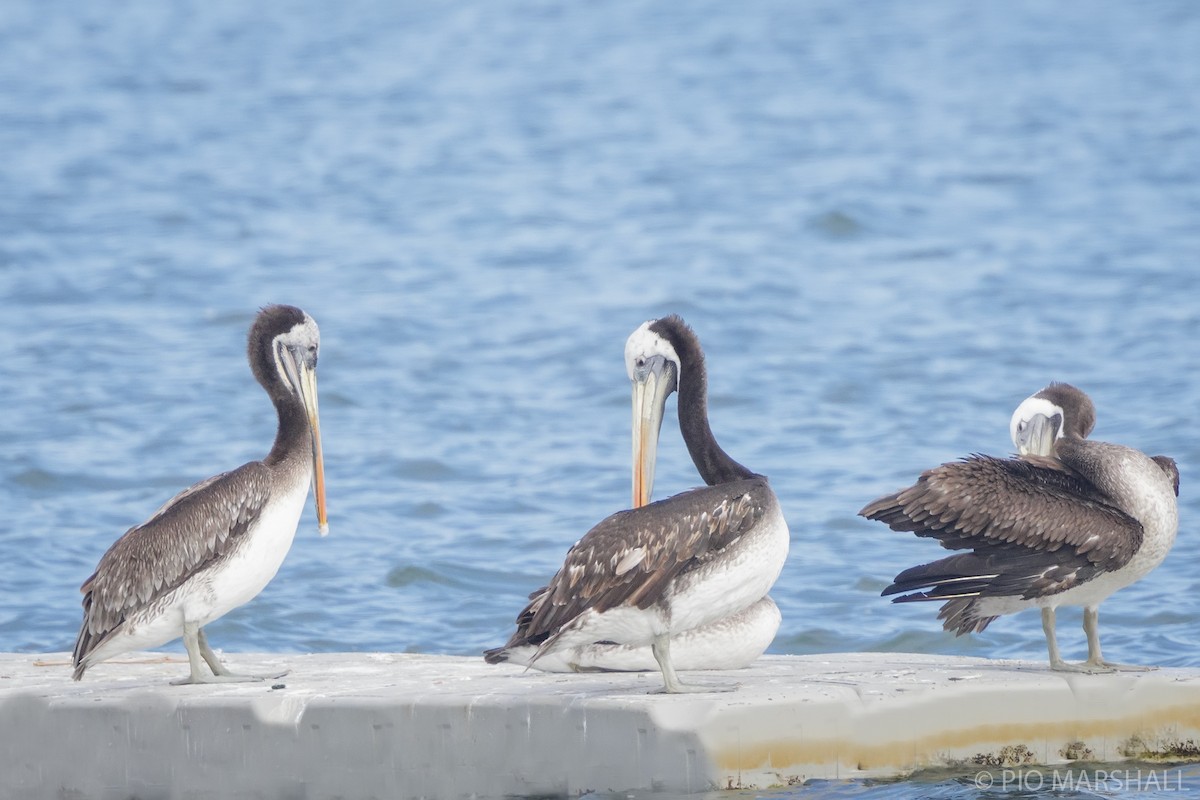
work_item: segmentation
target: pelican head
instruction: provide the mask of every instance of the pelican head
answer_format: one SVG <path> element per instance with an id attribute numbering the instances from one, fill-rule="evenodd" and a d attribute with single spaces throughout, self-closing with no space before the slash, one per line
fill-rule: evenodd
<path id="1" fill-rule="evenodd" d="M 1085 438 L 1091 433 L 1095 423 L 1095 408 L 1091 400 L 1085 393 L 1073 386 L 1063 383 L 1051 383 L 1050 385 L 1023 401 L 1015 411 L 1010 421 L 1010 434 L 1014 445 L 1021 455 L 1051 456 L 1056 442 L 1065 436 Z"/>
<path id="2" fill-rule="evenodd" d="M 297 401 L 306 418 L 311 438 L 313 481 L 319 529 L 321 536 L 328 534 L 323 460 L 318 409 L 316 369 L 320 340 L 318 327 L 313 317 L 293 306 L 271 305 L 261 311 L 251 329 L 249 338 L 250 360 L 259 381 L 268 391 L 280 412 L 282 422 L 287 407 L 294 407 Z"/>
<path id="3" fill-rule="evenodd" d="M 627 373 L 632 383 L 632 409 L 633 507 L 640 507 L 649 503 L 652 495 L 658 440 L 667 399 L 671 393 L 677 389 L 680 371 L 680 359 L 671 343 L 651 328 L 657 320 L 650 320 L 638 327 L 628 338 L 625 348 L 625 360 Z"/>

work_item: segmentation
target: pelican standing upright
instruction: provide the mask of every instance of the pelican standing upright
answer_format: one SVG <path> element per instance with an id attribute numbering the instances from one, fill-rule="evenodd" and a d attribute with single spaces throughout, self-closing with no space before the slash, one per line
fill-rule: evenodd
<path id="1" fill-rule="evenodd" d="M 273 305 L 261 310 L 249 332 L 248 355 L 253 374 L 269 395 L 278 413 L 278 431 L 268 457 L 200 482 L 173 497 L 147 521 L 130 529 L 102 556 L 95 572 L 82 584 L 84 617 L 74 650 L 74 679 L 79 681 L 90 666 L 123 652 L 159 646 L 182 635 L 188 655 L 191 674 L 175 684 L 262 680 L 257 676 L 238 676 L 226 669 L 209 646 L 202 627 L 255 597 L 276 574 L 290 548 L 311 484 L 314 488 L 320 534 L 327 534 L 323 461 L 318 414 L 316 372 L 319 344 L 318 325 L 308 314 L 293 306 Z M 212 674 L 205 673 L 200 660 L 207 662 Z"/>

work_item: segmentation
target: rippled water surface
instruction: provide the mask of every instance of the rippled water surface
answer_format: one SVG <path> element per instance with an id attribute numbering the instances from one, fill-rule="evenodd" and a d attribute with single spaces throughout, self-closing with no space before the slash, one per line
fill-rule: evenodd
<path id="1" fill-rule="evenodd" d="M 9 2 L 0 9 L 0 318 L 4 335 L 0 552 L 0 651 L 69 650 L 80 620 L 78 587 L 113 540 L 188 483 L 266 454 L 275 417 L 244 362 L 245 332 L 259 305 L 283 301 L 305 307 L 322 325 L 320 384 L 332 536 L 319 540 L 310 508 L 282 571 L 260 597 L 209 627 L 213 643 L 229 651 L 399 650 L 473 655 L 504 640 L 527 593 L 551 576 L 571 542 L 629 500 L 629 391 L 621 357 L 625 337 L 644 319 L 678 311 L 695 327 L 708 351 L 713 428 L 729 453 L 772 479 L 793 532 L 792 555 L 774 592 L 785 618 L 772 652 L 917 651 L 1044 659 L 1037 615 L 1006 618 L 971 639 L 941 633 L 933 607 L 894 607 L 877 596 L 897 570 L 939 554 L 938 547 L 855 517 L 860 506 L 938 463 L 973 452 L 1008 453 L 1008 417 L 1019 401 L 1054 378 L 1090 391 L 1100 412 L 1094 437 L 1176 457 L 1182 473 L 1180 541 L 1158 572 L 1103 605 L 1104 651 L 1117 660 L 1200 666 L 1196 466 L 1200 458 L 1200 6 L 1184 1 L 1129 4 L 748 2 L 460 3 L 375 2 L 262 4 L 219 1 L 121 4 Z M 698 483 L 670 412 L 664 428 L 656 490 L 662 497 Z M 809 787 L 839 797 L 968 797 L 969 784 L 950 782 Z M 1069 658 L 1084 654 L 1078 611 L 1061 614 L 1060 640 Z"/>

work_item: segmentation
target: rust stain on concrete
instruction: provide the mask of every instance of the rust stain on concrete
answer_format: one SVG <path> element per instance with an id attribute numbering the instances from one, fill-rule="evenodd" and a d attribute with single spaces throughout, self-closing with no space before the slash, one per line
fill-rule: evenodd
<path id="1" fill-rule="evenodd" d="M 1022 764 L 1063 758 L 1062 750 L 1106 741 L 1105 753 L 1095 755 L 1109 761 L 1124 758 L 1186 758 L 1200 743 L 1200 692 L 1190 690 L 1191 702 L 1164 705 L 1101 719 L 1031 719 L 1026 722 L 985 723 L 963 726 L 953 724 L 954 704 L 913 707 L 915 724 L 907 730 L 897 729 L 894 739 L 879 743 L 880 728 L 868 718 L 850 721 L 848 735 L 836 737 L 796 736 L 754 741 L 742 730 L 740 743 L 726 747 L 715 741 L 712 756 L 720 769 L 727 772 L 756 771 L 784 774 L 791 770 L 823 765 L 831 769 L 870 771 L 894 771 L 960 763 L 1007 765 L 1006 752 L 1033 754 L 1019 760 Z M 944 713 L 948 720 L 944 730 L 923 734 L 911 729 L 930 728 L 930 715 Z M 1037 709 L 1031 707 L 1031 717 L 1036 717 Z"/>

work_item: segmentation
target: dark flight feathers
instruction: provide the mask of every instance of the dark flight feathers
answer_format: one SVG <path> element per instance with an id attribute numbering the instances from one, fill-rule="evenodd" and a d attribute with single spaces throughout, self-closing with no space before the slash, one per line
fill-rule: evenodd
<path id="1" fill-rule="evenodd" d="M 970 551 L 904 570 L 882 594 L 899 596 L 893 602 L 946 600 L 939 616 L 946 628 L 959 634 L 982 631 L 995 618 L 980 615 L 974 598 L 1012 596 L 1029 599 L 1063 592 L 1127 564 L 1141 545 L 1144 531 L 1139 522 L 1118 509 L 1088 481 L 1055 459 L 1032 456 L 1006 459 L 975 455 L 925 471 L 913 486 L 870 503 L 860 514 L 897 530 L 937 539 L 946 549 Z"/>
<path id="2" fill-rule="evenodd" d="M 859 512 L 862 516 L 883 522 L 893 529 L 939 540 L 948 549 L 974 549 L 978 555 L 997 549 L 1051 552 L 1067 549 L 1106 571 L 1118 569 L 1130 560 L 1142 542 L 1142 524 L 1115 507 L 1088 482 L 1054 460 L 1034 457 L 1007 459 L 975 455 L 925 471 L 913 486 L 875 501 Z"/>

